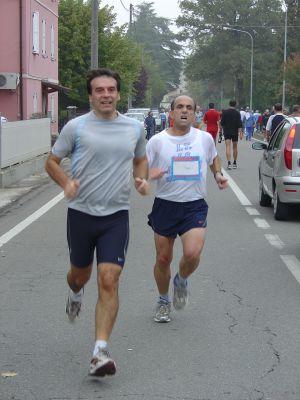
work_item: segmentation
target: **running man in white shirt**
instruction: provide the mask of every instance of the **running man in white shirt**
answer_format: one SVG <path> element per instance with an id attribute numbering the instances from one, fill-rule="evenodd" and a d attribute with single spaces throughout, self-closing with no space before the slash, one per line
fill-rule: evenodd
<path id="1" fill-rule="evenodd" d="M 188 96 L 181 95 L 174 100 L 171 105 L 171 116 L 174 120 L 174 126 L 157 134 L 150 139 L 146 147 L 147 156 L 150 170 L 150 178 L 157 181 L 156 193 L 152 211 L 148 217 L 148 224 L 153 228 L 156 251 L 156 261 L 154 267 L 154 275 L 158 290 L 159 296 L 154 318 L 155 322 L 170 322 L 171 303 L 169 297 L 169 287 L 171 276 L 171 266 L 174 244 L 178 234 L 182 240 L 183 254 L 179 264 L 179 269 L 174 278 L 173 282 L 174 286 L 173 305 L 175 309 L 182 309 L 186 304 L 188 299 L 187 278 L 195 271 L 199 264 L 201 252 L 204 246 L 207 222 L 206 183 L 207 168 L 210 167 L 219 188 L 223 189 L 227 187 L 227 181 L 222 175 L 220 162 L 212 136 L 207 132 L 192 127 L 195 117 L 195 102 Z"/>

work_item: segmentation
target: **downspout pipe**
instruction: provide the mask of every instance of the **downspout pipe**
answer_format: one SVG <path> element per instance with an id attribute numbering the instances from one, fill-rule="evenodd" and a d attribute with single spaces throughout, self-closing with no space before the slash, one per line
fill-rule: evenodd
<path id="1" fill-rule="evenodd" d="M 23 67 L 23 38 L 22 40 L 23 34 L 23 12 L 22 1 L 24 0 L 19 0 L 19 45 L 20 45 L 19 49 L 20 73 L 19 72 L 20 80 L 19 82 L 20 86 L 20 119 L 22 120 L 24 119 L 23 102 L 23 79 L 22 75 Z"/>

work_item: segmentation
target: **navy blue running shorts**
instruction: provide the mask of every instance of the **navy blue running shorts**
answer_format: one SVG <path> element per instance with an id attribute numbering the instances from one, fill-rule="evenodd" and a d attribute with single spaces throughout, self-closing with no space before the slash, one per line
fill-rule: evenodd
<path id="1" fill-rule="evenodd" d="M 237 133 L 227 133 L 225 134 L 224 132 L 224 139 L 227 140 L 232 140 L 232 142 L 237 142 L 239 137 L 239 134 Z"/>
<path id="2" fill-rule="evenodd" d="M 103 216 L 94 216 L 74 209 L 68 208 L 67 223 L 67 236 L 70 258 L 71 263 L 75 266 L 81 268 L 88 267 L 93 261 L 95 249 L 96 253 L 97 264 L 102 263 L 111 263 L 124 266 L 129 239 L 129 219 L 128 210 L 121 210 L 111 215 Z"/>
<path id="3" fill-rule="evenodd" d="M 175 202 L 157 198 L 155 198 L 152 210 L 148 217 L 148 225 L 152 228 L 154 232 L 162 236 L 174 238 L 178 235 L 180 236 L 186 232 L 194 228 L 205 228 L 207 225 L 207 220 L 208 206 L 205 200 L 203 199 L 187 202 Z"/>

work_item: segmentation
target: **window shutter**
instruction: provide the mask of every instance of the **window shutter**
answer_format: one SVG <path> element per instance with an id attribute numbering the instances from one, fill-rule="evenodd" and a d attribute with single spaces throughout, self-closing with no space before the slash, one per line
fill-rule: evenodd
<path id="1" fill-rule="evenodd" d="M 39 12 L 33 12 L 32 16 L 33 18 L 32 30 L 33 40 L 33 45 L 32 52 L 35 54 L 39 54 Z"/>
<path id="2" fill-rule="evenodd" d="M 51 25 L 51 34 L 50 32 L 51 40 L 50 38 L 51 42 L 51 60 L 54 60 L 55 58 L 55 36 L 54 25 Z"/>

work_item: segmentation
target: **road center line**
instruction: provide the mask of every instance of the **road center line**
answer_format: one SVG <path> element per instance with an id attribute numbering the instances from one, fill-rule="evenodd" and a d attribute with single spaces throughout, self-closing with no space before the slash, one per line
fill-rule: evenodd
<path id="1" fill-rule="evenodd" d="M 264 234 L 265 237 L 271 245 L 279 249 L 281 249 L 285 246 L 284 242 L 282 242 L 278 235 L 270 234 Z"/>
<path id="2" fill-rule="evenodd" d="M 293 255 L 280 255 L 281 258 L 289 270 L 298 282 L 300 285 L 300 263 L 298 259 Z"/>
<path id="3" fill-rule="evenodd" d="M 256 209 L 252 207 L 246 207 L 246 211 L 247 211 L 249 215 L 253 216 L 254 215 L 260 215 L 259 211 Z"/>
<path id="4" fill-rule="evenodd" d="M 8 242 L 14 237 L 24 230 L 27 227 L 43 215 L 53 207 L 60 201 L 64 198 L 64 192 L 62 192 L 59 194 L 40 208 L 28 217 L 11 229 L 6 233 L 4 235 L 0 236 L 0 247 L 1 247 Z"/>
<path id="5" fill-rule="evenodd" d="M 262 229 L 269 229 L 270 227 L 270 226 L 266 220 L 261 218 L 254 218 L 254 221 L 257 226 L 258 227 Z"/>

